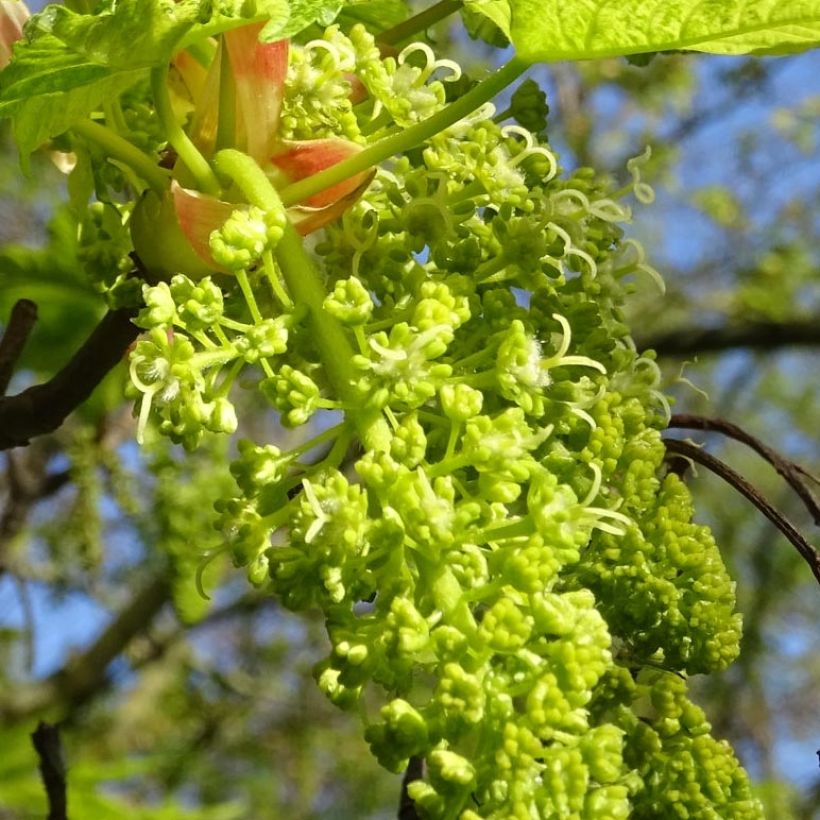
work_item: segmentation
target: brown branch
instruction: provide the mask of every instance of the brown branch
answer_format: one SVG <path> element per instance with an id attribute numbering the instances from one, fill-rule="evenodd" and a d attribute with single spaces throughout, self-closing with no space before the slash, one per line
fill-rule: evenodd
<path id="1" fill-rule="evenodd" d="M 29 513 L 34 504 L 58 492 L 71 479 L 69 470 L 51 474 L 45 473 L 44 454 L 28 449 L 26 464 L 19 463 L 14 453 L 7 453 L 7 476 L 8 492 L 5 506 L 0 515 L 0 577 L 7 571 L 6 551 L 25 526 Z"/>
<path id="2" fill-rule="evenodd" d="M 808 319 L 797 319 L 787 322 L 753 322 L 729 326 L 706 328 L 687 328 L 637 339 L 636 343 L 639 349 L 654 349 L 659 356 L 680 357 L 709 353 L 718 353 L 728 349 L 743 348 L 767 352 L 783 347 L 820 346 L 820 317 Z"/>
<path id="3" fill-rule="evenodd" d="M 131 322 L 134 312 L 126 309 L 109 310 L 70 362 L 48 382 L 32 387 L 13 397 L 0 398 L 0 450 L 26 445 L 31 438 L 52 432 L 61 426 L 66 417 L 89 397 L 95 388 L 115 365 L 120 361 L 130 345 L 141 331 Z"/>
<path id="4" fill-rule="evenodd" d="M 158 575 L 150 580 L 115 618 L 88 649 L 68 661 L 65 666 L 44 680 L 19 689 L 0 701 L 0 723 L 18 723 L 49 708 L 66 713 L 81 705 L 108 684 L 107 669 L 110 664 L 138 634 L 149 628 L 170 597 L 170 587 L 164 575 Z"/>
<path id="5" fill-rule="evenodd" d="M 5 331 L 0 342 L 0 396 L 5 395 L 15 367 L 37 320 L 37 305 L 32 301 L 25 299 L 20 299 L 13 305 Z"/>
<path id="6" fill-rule="evenodd" d="M 760 510 L 784 535 L 794 546 L 810 567 L 816 579 L 820 582 L 820 555 L 815 548 L 810 545 L 790 522 L 780 513 L 744 478 L 723 462 L 693 443 L 675 439 L 663 439 L 667 452 L 686 457 L 710 470 L 732 486 Z"/>
<path id="7" fill-rule="evenodd" d="M 47 796 L 49 809 L 47 820 L 67 820 L 66 773 L 61 742 L 58 727 L 41 721 L 31 736 L 32 742 L 39 758 L 39 768 Z"/>
<path id="8" fill-rule="evenodd" d="M 398 820 L 419 820 L 419 816 L 414 802 L 408 792 L 409 784 L 424 777 L 424 759 L 416 756 L 410 758 L 408 765 L 403 778 L 398 813 Z"/>
<path id="9" fill-rule="evenodd" d="M 686 414 L 672 414 L 668 428 L 693 429 L 721 433 L 748 446 L 774 467 L 804 502 L 816 525 L 820 525 L 820 505 L 802 478 L 807 478 L 818 483 L 818 479 L 799 465 L 787 459 L 751 434 L 734 424 L 723 419 Z"/>

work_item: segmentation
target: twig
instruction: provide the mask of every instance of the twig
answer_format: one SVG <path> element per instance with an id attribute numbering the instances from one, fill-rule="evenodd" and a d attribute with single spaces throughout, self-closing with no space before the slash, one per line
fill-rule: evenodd
<path id="1" fill-rule="evenodd" d="M 170 587 L 165 573 L 161 572 L 140 589 L 87 650 L 71 658 L 66 665 L 46 679 L 24 688 L 9 691 L 8 696 L 0 697 L 0 722 L 9 725 L 20 722 L 46 709 L 55 709 L 65 713 L 81 705 L 108 684 L 107 670 L 109 665 L 137 635 L 149 628 L 170 597 Z"/>
<path id="2" fill-rule="evenodd" d="M 402 786 L 398 814 L 398 820 L 420 820 L 415 804 L 408 792 L 409 784 L 424 777 L 424 758 L 414 756 L 410 758 L 409 762 L 402 781 Z"/>
<path id="3" fill-rule="evenodd" d="M 39 758 L 39 768 L 48 798 L 49 812 L 46 820 L 67 820 L 66 774 L 62 748 L 58 727 L 41 721 L 31 736 L 33 744 Z"/>
<path id="4" fill-rule="evenodd" d="M 801 477 L 807 478 L 819 484 L 820 480 L 799 465 L 787 459 L 754 436 L 736 425 L 723 419 L 687 414 L 672 414 L 668 428 L 695 429 L 721 433 L 748 446 L 774 467 L 799 496 L 812 516 L 815 524 L 820 526 L 820 505 Z"/>
<path id="5" fill-rule="evenodd" d="M 70 413 L 86 400 L 106 375 L 122 358 L 128 347 L 141 331 L 131 321 L 134 312 L 126 309 L 110 310 L 103 318 L 77 353 L 50 381 L 30 388 L 13 397 L 0 398 L 0 450 L 26 445 L 31 438 L 55 431 Z"/>
<path id="6" fill-rule="evenodd" d="M 26 453 L 28 465 L 33 469 L 24 468 L 11 452 L 7 453 L 7 474 L 8 492 L 5 506 L 0 515 L 0 577 L 8 570 L 5 553 L 7 549 L 24 527 L 31 508 L 38 501 L 49 497 L 60 490 L 71 478 L 68 470 L 53 474 L 43 473 L 45 465 L 40 454 L 29 449 Z"/>
<path id="7" fill-rule="evenodd" d="M 23 639 L 25 654 L 25 668 L 28 673 L 32 675 L 35 664 L 36 650 L 36 621 L 27 579 L 16 577 L 14 579 L 24 623 L 25 630 Z"/>
<path id="8" fill-rule="evenodd" d="M 758 322 L 729 326 L 706 328 L 691 327 L 637 339 L 636 343 L 639 349 L 654 349 L 659 356 L 682 357 L 705 353 L 718 353 L 725 350 L 737 348 L 755 349 L 766 352 L 783 347 L 820 345 L 820 318 L 815 317 L 803 320 L 796 319 L 786 322 Z"/>
<path id="9" fill-rule="evenodd" d="M 7 326 L 0 342 L 0 396 L 5 395 L 7 389 L 17 362 L 32 331 L 37 320 L 37 305 L 32 301 L 25 299 L 20 299 L 13 305 Z"/>
<path id="10" fill-rule="evenodd" d="M 744 478 L 723 462 L 692 443 L 676 439 L 663 439 L 667 452 L 687 457 L 693 461 L 702 465 L 723 479 L 751 502 L 774 524 L 795 547 L 799 553 L 809 565 L 816 579 L 820 582 L 820 554 L 808 543 L 791 523 L 780 513 Z"/>

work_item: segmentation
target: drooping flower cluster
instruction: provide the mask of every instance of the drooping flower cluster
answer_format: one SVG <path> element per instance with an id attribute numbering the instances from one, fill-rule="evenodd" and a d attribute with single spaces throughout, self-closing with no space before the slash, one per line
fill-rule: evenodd
<path id="1" fill-rule="evenodd" d="M 365 735 L 380 764 L 399 772 L 414 757 L 425 759 L 426 776 L 408 786 L 422 816 L 436 818 L 758 817 L 745 775 L 727 746 L 712 739 L 702 713 L 687 700 L 682 674 L 723 669 L 737 653 L 739 622 L 733 611 L 733 589 L 708 530 L 692 524 L 687 488 L 665 472 L 660 434 L 668 412 L 653 359 L 635 351 L 620 311 L 631 280 L 653 272 L 621 231 L 629 210 L 585 168 L 562 178 L 554 152 L 518 125 L 501 126 L 483 109 L 379 169 L 363 196 L 333 211 L 304 275 L 322 271 L 324 302 L 301 304 L 285 268 L 293 259 L 276 251 L 289 229 L 285 212 L 210 202 L 208 209 L 228 208 L 197 253 L 203 263 L 237 277 L 228 299 L 210 275 L 197 282 L 182 273 L 147 290 L 140 323 L 150 330 L 131 356 L 142 426 L 158 410 L 161 430 L 193 447 L 205 430 L 230 432 L 236 425 L 226 395 L 242 366 L 257 365 L 264 374 L 258 388 L 287 426 L 305 425 L 321 408 L 339 410 L 342 419 L 289 452 L 267 443 L 242 442 L 232 468 L 238 491 L 217 504 L 223 545 L 255 584 L 267 583 L 288 607 L 323 611 L 333 649 L 315 673 L 321 690 L 341 708 L 364 708 L 366 690 L 383 693 L 379 712 L 367 715 Z M 458 71 L 421 46 L 383 60 L 370 35 L 358 26 L 347 36 L 335 28 L 303 48 L 293 47 L 286 72 L 280 46 L 276 71 L 284 80 L 281 108 L 287 139 L 303 139 L 312 127 L 323 138 L 365 141 L 428 117 L 445 106 L 445 92 L 434 71 Z M 261 163 L 272 148 L 265 130 L 246 147 Z M 196 249 L 197 231 L 184 222 L 191 194 L 176 209 Z M 330 445 L 318 461 L 306 457 L 321 445 Z M 634 163 L 634 189 L 647 198 Z M 279 103 L 265 115 L 278 122 Z"/>

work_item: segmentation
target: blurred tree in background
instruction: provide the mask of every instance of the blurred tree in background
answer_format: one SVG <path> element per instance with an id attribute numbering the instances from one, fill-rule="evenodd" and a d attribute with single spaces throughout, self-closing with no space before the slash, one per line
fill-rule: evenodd
<path id="1" fill-rule="evenodd" d="M 130 407 L 122 403 L 125 369 L 121 365 L 58 432 L 6 453 L 0 492 L 0 818 L 43 817 L 45 800 L 28 737 L 39 719 L 63 721 L 72 796 L 85 818 L 129 815 L 135 818 L 378 818 L 395 816 L 399 781 L 375 765 L 353 719 L 328 705 L 312 682 L 311 667 L 323 655 L 323 627 L 283 611 L 272 598 L 248 590 L 246 579 L 219 556 L 201 573 L 210 601 L 196 591 L 201 554 L 218 543 L 212 527 L 212 501 L 225 491 L 227 445 L 218 441 L 183 459 L 164 439 L 138 451 Z M 820 343 L 820 133 L 820 53 L 809 53 L 775 60 L 659 55 L 643 66 L 620 59 L 539 67 L 529 73 L 547 93 L 550 109 L 545 131 L 567 168 L 589 165 L 626 181 L 625 161 L 652 146 L 648 180 L 658 192 L 654 204 L 638 210 L 632 231 L 667 284 L 665 295 L 643 286 L 632 301 L 630 319 L 640 346 L 655 349 L 676 411 L 734 421 L 775 450 L 811 469 L 820 463 L 817 440 L 818 347 Z M 686 471 L 700 519 L 711 525 L 738 585 L 739 608 L 744 614 L 743 655 L 726 672 L 694 685 L 719 737 L 729 738 L 756 782 L 773 818 L 820 818 L 815 750 L 820 733 L 820 636 L 816 628 L 817 596 L 811 573 L 782 535 L 731 488 L 703 469 Z M 36 158 L 30 178 L 21 180 L 12 143 L 4 131 L 0 192 L 0 316 L 4 322 L 19 297 L 37 302 L 40 317 L 14 378 L 11 393 L 49 377 L 90 332 L 105 310 L 77 262 L 76 226 L 68 210 L 55 209 L 66 180 L 45 158 Z M 806 534 L 817 524 L 771 467 L 740 444 L 712 434 L 679 430 L 734 466 Z M 244 407 L 241 435 L 277 435 L 268 409 Z M 452 48 L 467 66 L 496 57 L 481 41 L 457 40 Z M 454 35 L 444 24 L 429 33 L 441 49 Z"/>

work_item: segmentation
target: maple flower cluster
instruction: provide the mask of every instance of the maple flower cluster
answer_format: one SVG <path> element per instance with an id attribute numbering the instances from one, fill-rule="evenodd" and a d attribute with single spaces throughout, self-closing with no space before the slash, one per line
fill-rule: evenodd
<path id="1" fill-rule="evenodd" d="M 712 738 L 705 715 L 687 699 L 685 675 L 723 669 L 737 655 L 740 627 L 731 583 L 708 529 L 693 524 L 688 489 L 664 467 L 661 434 L 669 412 L 652 356 L 636 351 L 620 311 L 629 289 L 657 276 L 620 227 L 631 215 L 609 183 L 585 168 L 565 175 L 553 150 L 524 126 L 544 128 L 547 108 L 536 87 L 524 84 L 499 125 L 488 105 L 377 169 L 360 171 L 286 209 L 276 192 L 354 156 L 368 145 L 438 114 L 457 91 L 461 68 L 418 43 L 386 58 L 364 27 L 336 28 L 303 45 L 259 42 L 260 23 L 223 33 L 210 69 L 184 51 L 173 58 L 182 89 L 172 111 L 163 82 L 152 84 L 157 112 L 185 119 L 187 132 L 169 139 L 179 154 L 168 190 L 148 192 L 133 210 L 108 203 L 91 206 L 80 249 L 123 279 L 132 241 L 147 275 L 138 323 L 146 332 L 129 357 L 140 439 L 150 427 L 194 450 L 208 433 L 233 434 L 239 425 L 231 391 L 250 379 L 286 427 L 321 422 L 292 450 L 241 439 L 231 470 L 237 489 L 217 502 L 218 549 L 291 608 L 323 612 L 332 649 L 316 670 L 318 686 L 334 704 L 363 714 L 366 738 L 378 762 L 396 773 L 422 758 L 425 776 L 407 787 L 421 817 L 469 820 L 512 818 L 760 817 L 760 808 L 729 746 Z M 121 113 L 146 118 L 145 139 L 159 155 L 165 148 L 141 89 Z M 234 84 L 231 111 L 217 112 L 227 64 Z M 650 199 L 637 159 L 629 166 L 637 198 Z M 298 238 L 322 229 L 309 254 Z M 167 248 L 152 232 L 164 225 L 174 241 Z"/>
<path id="2" fill-rule="evenodd" d="M 407 787 L 422 816 L 432 818 L 759 817 L 746 776 L 727 745 L 714 740 L 702 712 L 687 700 L 684 675 L 723 669 L 737 654 L 740 627 L 730 582 L 708 529 L 693 524 L 687 487 L 664 467 L 661 434 L 668 412 L 652 357 L 636 352 L 620 310 L 627 291 L 655 275 L 635 245 L 621 236 L 630 211 L 586 168 L 563 176 L 555 152 L 518 124 L 498 125 L 487 108 L 432 137 L 423 148 L 377 169 L 364 194 L 356 183 L 326 196 L 322 204 L 343 202 L 324 223 L 312 260 L 325 284 L 320 323 L 336 328 L 350 349 L 343 384 L 285 276 L 276 250 L 284 224 L 305 215 L 222 205 L 221 227 L 208 233 L 207 249 L 183 214 L 203 196 L 176 192 L 180 223 L 213 273 L 194 281 L 183 273 L 146 289 L 140 323 L 150 331 L 131 356 L 132 376 L 143 428 L 156 415 L 162 431 L 194 448 L 205 431 L 232 431 L 237 424 L 227 396 L 240 370 L 252 364 L 261 375 L 257 387 L 287 427 L 323 422 L 293 450 L 242 439 L 232 470 L 237 490 L 216 505 L 223 547 L 256 585 L 268 585 L 290 609 L 321 609 L 333 649 L 315 673 L 320 689 L 339 707 L 364 712 L 366 740 L 382 766 L 401 772 L 413 757 L 425 760 L 425 776 Z M 458 69 L 420 45 L 385 59 L 363 27 L 344 34 L 336 27 L 279 62 L 283 134 L 296 141 L 311 134 L 363 144 L 442 109 Z M 222 294 L 218 271 L 230 271 L 239 281 Z M 519 94 L 525 121 L 537 98 Z M 373 692 L 382 692 L 382 707 L 368 714 Z M 634 162 L 634 188 L 648 196 Z"/>

